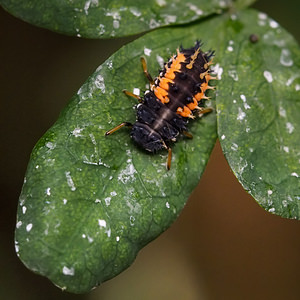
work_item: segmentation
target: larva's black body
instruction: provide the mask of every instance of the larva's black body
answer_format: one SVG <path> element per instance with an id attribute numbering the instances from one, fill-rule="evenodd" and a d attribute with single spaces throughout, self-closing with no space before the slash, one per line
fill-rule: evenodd
<path id="1" fill-rule="evenodd" d="M 153 153 L 166 147 L 166 143 L 171 142 L 169 141 L 175 142 L 178 135 L 181 131 L 186 130 L 187 120 L 174 112 L 158 100 L 152 90 L 144 94 L 143 103 L 138 105 L 137 110 L 137 122 L 132 127 L 130 135 L 134 141 L 146 150 Z"/>
<path id="2" fill-rule="evenodd" d="M 210 74 L 210 66 L 212 62 L 213 51 L 203 52 L 200 48 L 201 44 L 197 41 L 194 47 L 187 49 L 182 48 L 167 62 L 157 78 L 153 81 L 147 70 L 146 62 L 142 58 L 143 70 L 150 82 L 150 90 L 145 92 L 143 97 L 134 96 L 141 101 L 137 108 L 137 120 L 133 125 L 129 123 L 125 122 L 105 134 L 107 135 L 112 133 L 121 127 L 126 126 L 132 127 L 130 135 L 134 142 L 147 151 L 154 153 L 164 148 L 169 151 L 167 166 L 170 169 L 171 159 L 171 153 L 170 142 L 175 142 L 178 135 L 182 132 L 189 137 L 193 137 L 187 131 L 188 119 L 194 119 L 196 114 L 192 114 L 196 111 L 199 116 L 212 110 L 198 106 L 199 101 L 206 99 L 205 92 L 208 89 L 212 89 L 208 84 L 209 80 L 214 79 Z M 124 93 L 133 96 L 129 91 Z"/>

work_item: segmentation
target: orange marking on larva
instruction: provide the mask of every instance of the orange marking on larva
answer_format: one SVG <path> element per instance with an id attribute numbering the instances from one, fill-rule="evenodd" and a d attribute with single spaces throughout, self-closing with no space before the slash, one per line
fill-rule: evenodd
<path id="1" fill-rule="evenodd" d="M 159 87 L 154 87 L 154 90 L 153 88 L 156 97 L 163 103 L 167 103 L 169 102 L 168 93 L 167 91 L 158 86 Z"/>
<path id="2" fill-rule="evenodd" d="M 174 72 L 176 71 L 176 70 L 169 68 L 167 68 L 166 70 L 166 74 L 165 72 L 164 77 L 165 77 L 172 80 L 175 79 L 175 75 L 176 76 Z"/>
<path id="3" fill-rule="evenodd" d="M 185 55 L 179 52 L 177 52 L 177 56 L 173 56 L 172 61 L 172 63 L 170 67 L 166 67 L 166 71 L 164 75 L 164 77 L 165 77 L 172 80 L 175 79 L 176 75 L 175 72 L 180 72 L 181 68 L 181 63 L 185 61 Z"/>
<path id="4" fill-rule="evenodd" d="M 185 117 L 189 117 L 193 114 L 190 113 L 192 113 L 190 109 L 186 106 L 185 105 L 182 109 L 182 107 L 178 107 L 177 109 L 177 113 L 182 116 Z"/>
<path id="5" fill-rule="evenodd" d="M 204 93 L 202 92 L 200 92 L 196 94 L 195 93 L 194 98 L 198 101 L 200 101 L 203 97 Z"/>
<path id="6" fill-rule="evenodd" d="M 219 79 L 215 76 L 208 75 L 206 78 L 207 81 L 213 80 L 217 80 Z"/>
<path id="7" fill-rule="evenodd" d="M 200 87 L 203 92 L 205 92 L 207 90 L 208 82 L 208 81 L 204 82 L 203 82 Z"/>
<path id="8" fill-rule="evenodd" d="M 185 61 L 186 58 L 184 54 L 179 52 L 178 52 L 176 57 L 174 59 L 172 63 L 170 68 L 172 68 L 176 70 L 180 70 L 181 68 L 181 63 Z"/>
<path id="9" fill-rule="evenodd" d="M 187 105 L 187 106 L 192 112 L 198 105 L 198 101 L 194 98 L 193 97 L 193 102 L 188 104 Z"/>
<path id="10" fill-rule="evenodd" d="M 166 90 L 170 89 L 169 88 L 169 83 L 173 83 L 173 80 L 169 79 L 170 78 L 162 77 L 164 78 L 160 78 L 159 86 L 163 89 Z"/>

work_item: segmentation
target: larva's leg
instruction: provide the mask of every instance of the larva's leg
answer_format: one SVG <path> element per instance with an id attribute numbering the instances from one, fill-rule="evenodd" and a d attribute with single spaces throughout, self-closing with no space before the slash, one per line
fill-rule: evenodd
<path id="1" fill-rule="evenodd" d="M 196 115 L 200 117 L 205 114 L 209 113 L 213 111 L 213 108 L 209 107 L 201 109 L 199 109 L 196 113 Z"/>
<path id="2" fill-rule="evenodd" d="M 187 131 L 183 131 L 182 133 L 188 138 L 192 139 L 193 137 L 193 135 Z"/>
<path id="3" fill-rule="evenodd" d="M 167 163 L 166 164 L 167 170 L 170 170 L 171 166 L 172 154 L 172 149 L 170 148 L 168 148 L 168 152 Z"/>
<path id="4" fill-rule="evenodd" d="M 107 136 L 113 133 L 121 128 L 125 126 L 128 127 L 132 128 L 130 127 L 134 126 L 130 123 L 128 122 L 124 122 L 115 127 L 105 133 L 105 136 Z"/>
<path id="5" fill-rule="evenodd" d="M 123 90 L 123 93 L 127 95 L 128 96 L 132 97 L 136 99 L 141 103 L 142 102 L 142 98 L 139 96 L 127 90 Z"/>
<path id="6" fill-rule="evenodd" d="M 143 57 L 141 57 L 141 61 L 144 73 L 150 84 L 150 86 L 153 86 L 154 85 L 154 81 L 152 77 L 149 73 L 147 67 L 147 63 L 145 58 Z"/>

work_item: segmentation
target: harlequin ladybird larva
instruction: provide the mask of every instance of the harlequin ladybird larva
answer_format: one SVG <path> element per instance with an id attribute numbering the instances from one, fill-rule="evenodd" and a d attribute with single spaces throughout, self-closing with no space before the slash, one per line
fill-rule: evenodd
<path id="1" fill-rule="evenodd" d="M 124 92 L 126 95 L 134 97 L 140 102 L 137 107 L 137 119 L 135 123 L 124 122 L 105 133 L 106 137 L 124 126 L 130 127 L 131 131 L 130 135 L 134 142 L 142 148 L 152 153 L 155 153 L 162 149 L 168 150 L 167 169 L 169 170 L 171 166 L 172 151 L 170 145 L 176 141 L 177 136 L 181 133 L 190 138 L 193 136 L 187 131 L 188 121 L 196 116 L 201 116 L 212 111 L 212 108 L 203 108 L 198 105 L 202 99 L 210 99 L 204 93 L 209 89 L 214 89 L 214 87 L 209 86 L 208 82 L 216 77 L 211 76 L 210 65 L 213 64 L 212 59 L 214 55 L 214 51 L 203 52 L 201 49 L 201 43 L 197 41 L 194 47 L 186 49 L 183 48 L 177 49 L 177 54 L 171 57 L 157 77 L 153 80 L 147 69 L 146 59 L 142 57 L 141 60 L 144 73 L 150 83 L 150 90 L 146 91 L 142 98 L 126 90 Z"/>

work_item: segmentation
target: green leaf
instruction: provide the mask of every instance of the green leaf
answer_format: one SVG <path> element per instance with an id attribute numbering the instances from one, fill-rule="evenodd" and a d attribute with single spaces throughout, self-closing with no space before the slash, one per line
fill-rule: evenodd
<path id="1" fill-rule="evenodd" d="M 0 5 L 15 16 L 35 25 L 69 35 L 91 38 L 102 38 L 126 36 L 135 34 L 170 24 L 179 24 L 188 23 L 222 11 L 228 8 L 232 5 L 232 0 L 194 0 L 184 1 L 162 0 L 108 0 L 104 1 L 94 0 L 79 0 L 75 1 L 65 0 L 0 0 Z"/>
<path id="2" fill-rule="evenodd" d="M 217 103 L 218 117 L 218 129 L 221 145 L 231 168 L 242 185 L 256 200 L 263 208 L 272 213 L 288 218 L 300 219 L 300 90 L 300 50 L 296 41 L 279 24 L 262 13 L 248 10 L 228 21 L 226 35 L 227 42 L 221 50 L 224 54 L 220 67 L 219 72 L 223 70 L 222 79 L 218 85 Z M 253 34 L 258 38 L 258 42 L 251 42 L 249 38 Z"/>
<path id="3" fill-rule="evenodd" d="M 196 40 L 201 38 L 205 41 L 204 50 L 212 48 L 224 20 L 220 17 L 215 20 L 208 20 L 202 24 L 176 29 L 163 29 L 150 33 L 123 47 L 98 68 L 72 99 L 52 128 L 45 134 L 34 148 L 28 167 L 20 199 L 16 231 L 16 250 L 20 258 L 28 268 L 51 279 L 56 285 L 71 292 L 83 293 L 118 274 L 132 263 L 140 249 L 168 228 L 178 216 L 189 196 L 201 177 L 216 139 L 216 115 L 212 113 L 200 119 L 190 122 L 189 130 L 194 136 L 193 140 L 182 137 L 173 147 L 173 157 L 171 171 L 166 170 L 166 150 L 154 155 L 146 153 L 135 146 L 130 139 L 128 131 L 125 127 L 109 137 L 104 137 L 105 132 L 123 121 L 134 122 L 136 117 L 134 107 L 135 99 L 130 99 L 122 93 L 123 89 L 139 88 L 143 91 L 148 83 L 143 74 L 140 62 L 141 55 L 147 56 L 150 73 L 154 75 L 163 62 L 176 52 L 176 48 L 181 44 L 185 47 L 193 46 Z"/>
<path id="4" fill-rule="evenodd" d="M 248 7 L 252 4 L 256 2 L 258 0 L 235 0 L 234 2 L 234 6 L 236 10 L 244 9 L 244 8 Z"/>

